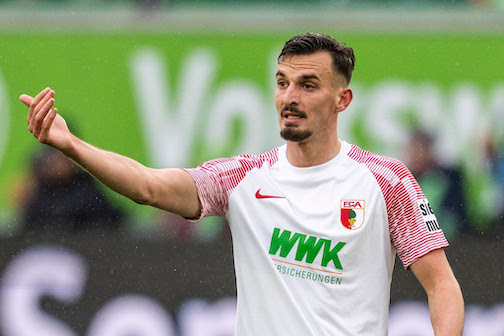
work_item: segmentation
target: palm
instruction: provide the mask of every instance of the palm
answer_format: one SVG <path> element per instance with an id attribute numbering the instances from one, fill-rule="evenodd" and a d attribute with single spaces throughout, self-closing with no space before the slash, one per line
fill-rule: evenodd
<path id="1" fill-rule="evenodd" d="M 54 120 L 48 129 L 46 135 L 41 134 L 38 138 L 40 142 L 50 145 L 57 148 L 61 148 L 65 147 L 66 142 L 69 137 L 69 131 L 68 127 L 64 118 L 57 114 L 54 119 Z"/>

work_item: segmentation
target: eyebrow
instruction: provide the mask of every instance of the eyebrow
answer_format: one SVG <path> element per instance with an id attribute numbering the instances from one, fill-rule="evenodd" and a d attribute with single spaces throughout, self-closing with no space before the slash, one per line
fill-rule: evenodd
<path id="1" fill-rule="evenodd" d="M 320 78 L 318 76 L 314 75 L 304 75 L 300 77 L 302 78 L 300 79 L 305 80 L 314 79 L 320 81 Z M 278 71 L 276 74 L 276 76 L 286 77 L 286 76 L 282 71 Z"/>
<path id="2" fill-rule="evenodd" d="M 315 79 L 319 81 L 321 80 L 315 75 L 305 75 L 303 76 L 302 77 L 303 80 Z"/>

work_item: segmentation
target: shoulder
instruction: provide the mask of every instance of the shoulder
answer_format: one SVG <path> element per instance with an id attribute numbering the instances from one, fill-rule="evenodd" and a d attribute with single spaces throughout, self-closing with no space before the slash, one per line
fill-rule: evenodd
<path id="1" fill-rule="evenodd" d="M 265 153 L 257 155 L 252 155 L 246 154 L 233 156 L 228 158 L 222 158 L 216 159 L 202 163 L 197 169 L 209 171 L 220 174 L 246 172 L 256 168 L 261 168 L 266 162 L 273 166 L 278 160 L 278 156 L 279 148 L 275 148 Z"/>
<path id="2" fill-rule="evenodd" d="M 393 186 L 405 178 L 412 178 L 413 176 L 404 163 L 397 159 L 376 154 L 362 149 L 355 145 L 351 145 L 351 148 L 347 156 L 352 160 L 360 164 L 365 165 L 370 172 L 377 178 L 378 177 L 387 181 Z"/>

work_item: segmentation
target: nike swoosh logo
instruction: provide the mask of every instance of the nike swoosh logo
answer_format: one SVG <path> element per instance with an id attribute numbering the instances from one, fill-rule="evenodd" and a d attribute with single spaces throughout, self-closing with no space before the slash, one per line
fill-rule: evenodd
<path id="1" fill-rule="evenodd" d="M 265 195 L 261 194 L 260 191 L 262 189 L 258 189 L 255 195 L 256 198 L 259 199 L 276 198 L 286 198 L 282 196 Z"/>

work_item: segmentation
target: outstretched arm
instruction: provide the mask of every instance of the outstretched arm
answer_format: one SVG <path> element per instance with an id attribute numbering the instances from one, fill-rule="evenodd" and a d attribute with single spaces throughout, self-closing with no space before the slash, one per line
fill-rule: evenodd
<path id="1" fill-rule="evenodd" d="M 57 110 L 54 106 L 54 91 L 47 87 L 34 98 L 24 94 L 20 96 L 20 100 L 29 107 L 27 119 L 30 131 L 40 142 L 56 148 L 80 165 L 109 188 L 141 204 L 147 204 L 190 218 L 198 217 L 200 210 L 200 204 L 195 183 L 189 174 L 179 169 L 151 169 L 127 157 L 108 151 L 100 149 L 87 143 L 73 135 L 69 130 L 64 119 L 59 115 Z"/>
<path id="2" fill-rule="evenodd" d="M 427 293 L 428 300 L 432 325 L 436 336 L 458 336 L 462 335 L 464 320 L 464 303 L 461 290 L 449 264 L 443 249 L 439 249 L 431 252 L 416 261 L 411 265 L 411 269 Z"/>

